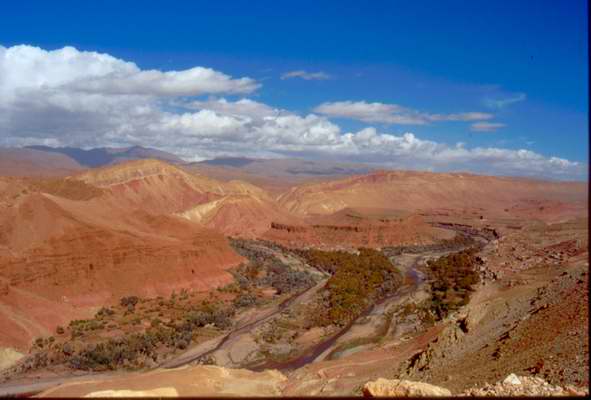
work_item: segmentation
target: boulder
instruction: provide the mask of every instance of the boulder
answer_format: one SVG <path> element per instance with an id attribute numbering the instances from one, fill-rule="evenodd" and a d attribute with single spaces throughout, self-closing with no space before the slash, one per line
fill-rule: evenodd
<path id="1" fill-rule="evenodd" d="M 521 385 L 521 381 L 515 374 L 511 373 L 511 374 L 507 376 L 503 382 L 505 384 L 517 385 Z"/>
<path id="2" fill-rule="evenodd" d="M 0 371 L 11 367 L 17 363 L 21 359 L 25 356 L 24 355 L 12 348 L 4 348 L 0 347 Z"/>
<path id="3" fill-rule="evenodd" d="M 365 397 L 420 397 L 451 396 L 451 392 L 447 389 L 437 386 L 422 382 L 418 382 L 394 379 L 390 380 L 382 378 L 377 379 L 377 380 L 366 383 L 363 388 L 363 393 Z"/>

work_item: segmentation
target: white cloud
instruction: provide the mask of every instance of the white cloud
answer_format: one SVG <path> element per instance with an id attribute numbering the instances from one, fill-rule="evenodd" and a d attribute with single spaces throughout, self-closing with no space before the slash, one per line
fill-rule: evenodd
<path id="1" fill-rule="evenodd" d="M 354 119 L 370 123 L 400 124 L 415 125 L 427 124 L 431 122 L 446 121 L 473 121 L 490 119 L 494 116 L 488 113 L 476 112 L 471 112 L 448 114 L 433 114 L 421 112 L 395 104 L 388 104 L 376 102 L 370 103 L 363 101 L 354 102 L 352 101 L 341 101 L 337 102 L 327 102 L 317 106 L 313 111 L 331 117 L 336 117 Z"/>
<path id="2" fill-rule="evenodd" d="M 229 115 L 239 116 L 243 116 L 245 115 L 254 118 L 262 118 L 279 114 L 283 111 L 271 107 L 265 104 L 244 98 L 234 102 L 230 102 L 225 99 L 226 98 L 216 99 L 215 98 L 204 101 L 194 101 L 184 104 L 184 107 L 192 109 L 207 109 Z"/>
<path id="3" fill-rule="evenodd" d="M 484 103 L 487 107 L 495 109 L 501 109 L 508 106 L 525 100 L 527 96 L 525 93 L 517 93 L 512 96 L 503 98 L 485 98 Z"/>
<path id="4" fill-rule="evenodd" d="M 199 100 L 185 98 L 185 93 L 232 93 L 254 89 L 256 83 L 247 78 L 235 79 L 216 71 L 203 75 L 186 72 L 181 80 L 187 85 L 179 85 L 177 77 L 171 78 L 165 72 L 151 71 L 151 82 L 136 65 L 105 54 L 82 52 L 72 48 L 48 51 L 26 46 L 0 49 L 0 146 L 18 146 L 36 144 L 83 147 L 141 145 L 154 147 L 175 153 L 191 161 L 220 156 L 280 157 L 294 156 L 370 162 L 401 168 L 444 170 L 462 169 L 491 174 L 523 175 L 562 178 L 585 178 L 586 165 L 555 157 L 546 157 L 530 151 L 495 148 L 467 148 L 462 144 L 452 145 L 421 139 L 410 133 L 398 135 L 379 132 L 370 126 L 357 132 L 343 132 L 339 126 L 318 114 L 300 115 L 249 99 L 232 101 L 222 98 Z M 481 120 L 489 117 L 480 113 L 440 114 L 418 113 L 393 104 L 340 102 L 324 104 L 325 110 L 339 110 L 340 103 L 352 117 L 376 123 L 386 118 L 399 121 Z M 148 82 L 144 87 L 138 81 Z"/>
<path id="5" fill-rule="evenodd" d="M 497 130 L 498 129 L 505 127 L 506 125 L 502 123 L 486 122 L 477 122 L 472 124 L 470 128 L 472 131 L 479 132 L 493 132 Z"/>
<path id="6" fill-rule="evenodd" d="M 22 45 L 9 48 L 0 46 L 0 92 L 5 98 L 14 99 L 23 95 L 30 91 L 42 91 L 50 93 L 56 91 L 72 93 L 81 92 L 89 94 L 112 95 L 181 96 L 222 93 L 249 93 L 257 89 L 260 85 L 250 78 L 233 79 L 229 76 L 209 68 L 197 67 L 181 71 L 172 71 L 142 70 L 133 63 L 118 59 L 107 54 L 79 51 L 71 46 L 56 50 L 48 51 L 35 47 Z"/>
<path id="7" fill-rule="evenodd" d="M 297 71 L 292 71 L 285 73 L 281 75 L 281 79 L 284 80 L 294 78 L 300 78 L 306 80 L 327 80 L 332 78 L 332 76 L 326 73 L 321 71 L 317 72 L 308 72 L 304 70 L 295 70 Z"/>

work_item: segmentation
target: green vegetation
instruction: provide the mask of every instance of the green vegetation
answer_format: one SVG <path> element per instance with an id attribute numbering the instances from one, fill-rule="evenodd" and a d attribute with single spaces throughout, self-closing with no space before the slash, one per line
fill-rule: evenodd
<path id="1" fill-rule="evenodd" d="M 245 240 L 241 239 L 231 239 L 230 243 L 235 251 L 249 260 L 249 264 L 244 264 L 239 267 L 232 270 L 238 288 L 234 285 L 230 285 L 222 290 L 229 292 L 236 291 L 237 289 L 244 290 L 265 287 L 271 287 L 275 289 L 278 294 L 290 293 L 302 290 L 310 287 L 314 285 L 314 279 L 310 273 L 303 271 L 297 271 L 267 251 L 261 248 L 261 243 L 269 246 L 266 242 Z M 290 251 L 281 247 L 281 251 L 285 253 Z M 273 245 L 272 249 L 278 249 L 277 245 Z"/>
<path id="2" fill-rule="evenodd" d="M 431 290 L 432 294 L 430 308 L 439 320 L 444 318 L 451 312 L 468 303 L 473 290 L 472 286 L 480 281 L 479 275 L 474 267 L 476 260 L 476 249 L 472 248 L 444 256 L 436 260 L 431 260 L 427 262 L 429 276 L 431 280 Z"/>
<path id="3" fill-rule="evenodd" d="M 185 349 L 197 340 L 216 334 L 231 327 L 235 308 L 246 307 L 256 301 L 256 297 L 247 293 L 242 293 L 235 299 L 220 300 L 214 295 L 208 299 L 196 300 L 186 290 L 167 298 L 141 299 L 136 296 L 123 297 L 119 303 L 110 307 L 103 307 L 90 319 L 72 320 L 66 328 L 60 326 L 56 328 L 57 337 L 39 338 L 34 341 L 30 356 L 17 368 L 21 371 L 27 371 L 54 365 L 66 365 L 75 369 L 102 371 L 122 368 L 135 369 L 154 366 L 156 361 L 179 349 Z"/>
<path id="4" fill-rule="evenodd" d="M 386 256 L 378 251 L 361 247 L 358 254 L 349 253 L 344 251 L 329 251 L 311 250 L 299 252 L 309 264 L 328 272 L 332 275 L 325 286 L 323 296 L 324 302 L 317 313 L 317 325 L 324 326 L 332 324 L 343 326 L 360 315 L 371 303 L 392 293 L 397 289 L 401 282 L 401 275 Z"/>
<path id="5" fill-rule="evenodd" d="M 70 366 L 76 369 L 93 370 L 113 370 L 121 367 L 140 368 L 151 364 L 158 359 L 158 349 L 162 348 L 175 349 L 186 349 L 192 342 L 194 338 L 198 333 L 198 329 L 210 325 L 222 330 L 231 327 L 231 317 L 234 312 L 232 308 L 225 307 L 219 303 L 214 304 L 204 300 L 199 308 L 185 313 L 183 318 L 169 320 L 165 323 L 156 317 L 150 321 L 150 326 L 144 333 L 129 333 L 120 337 L 95 344 L 87 345 L 80 350 L 71 354 L 67 361 Z M 137 317 L 131 319 L 133 325 L 141 324 L 141 318 Z M 122 304 L 123 307 L 129 304 Z"/>

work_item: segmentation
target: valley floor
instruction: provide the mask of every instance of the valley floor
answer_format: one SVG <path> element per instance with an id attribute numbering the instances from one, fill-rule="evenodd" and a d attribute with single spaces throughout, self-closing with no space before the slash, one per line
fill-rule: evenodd
<path id="1" fill-rule="evenodd" d="M 77 396 L 104 390 L 124 390 L 156 389 L 154 379 L 158 375 L 180 395 L 223 395 L 255 393 L 292 396 L 315 395 L 361 395 L 363 384 L 378 378 L 399 379 L 427 382 L 450 389 L 453 394 L 501 380 L 511 373 L 539 377 L 555 385 L 569 385 L 584 389 L 589 387 L 588 284 L 588 265 L 587 218 L 552 224 L 535 222 L 523 224 L 518 230 L 510 228 L 510 222 L 496 224 L 501 237 L 490 240 L 477 252 L 480 282 L 475 285 L 469 302 L 440 319 L 429 317 L 429 306 L 433 295 L 427 261 L 460 251 L 464 246 L 447 249 L 428 247 L 386 252 L 404 277 L 402 284 L 394 293 L 378 301 L 350 323 L 342 327 L 332 325 L 316 326 L 310 323 L 310 312 L 318 302 L 329 276 L 317 270 L 290 252 L 283 252 L 280 247 L 257 243 L 245 246 L 251 251 L 282 262 L 294 271 L 305 272 L 314 277 L 312 284 L 237 313 L 232 327 L 183 351 L 176 351 L 150 372 L 111 372 L 78 376 L 73 371 L 44 369 L 11 375 L 0 387 L 0 395 L 35 393 L 57 385 L 62 387 L 46 393 L 52 396 Z M 209 377 L 210 386 L 196 387 L 192 393 L 188 385 L 197 369 Z M 205 363 L 213 363 L 222 368 L 197 366 Z"/>

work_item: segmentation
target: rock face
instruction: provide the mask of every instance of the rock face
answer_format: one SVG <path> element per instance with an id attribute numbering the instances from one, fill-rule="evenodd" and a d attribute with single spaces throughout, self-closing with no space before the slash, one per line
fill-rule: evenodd
<path id="1" fill-rule="evenodd" d="M 394 212 L 382 209 L 351 209 L 347 208 L 327 216 L 316 216 L 305 219 L 306 225 L 282 224 L 275 220 L 271 227 L 263 236 L 263 238 L 291 247 L 318 246 L 336 247 L 347 245 L 354 248 L 363 247 L 379 248 L 386 246 L 429 244 L 451 237 L 450 232 L 430 226 L 420 215 L 398 215 Z"/>
<path id="2" fill-rule="evenodd" d="M 38 397 L 144 397 L 193 396 L 280 396 L 287 378 L 276 370 L 269 370 L 256 372 L 240 369 L 230 369 L 214 366 L 196 366 L 173 369 L 152 371 L 144 374 L 137 374 L 105 380 L 89 381 L 78 383 L 65 384 L 41 393 Z"/>
<path id="3" fill-rule="evenodd" d="M 380 377 L 378 380 L 366 383 L 363 388 L 363 393 L 365 397 L 428 397 L 451 396 L 451 392 L 447 389 L 426 383 L 395 379 L 389 380 Z"/>

